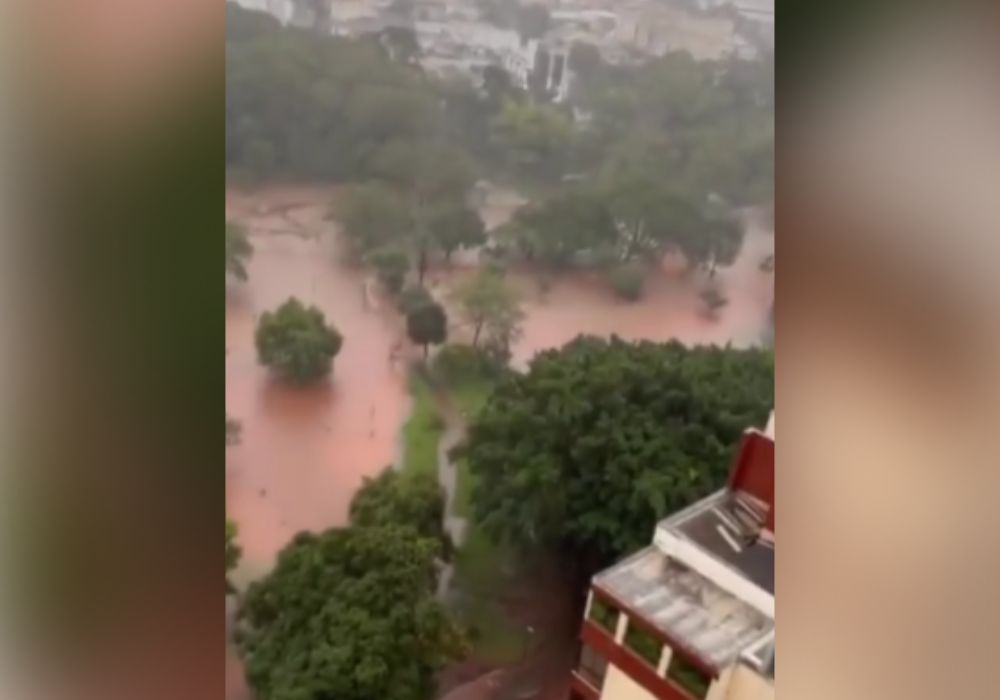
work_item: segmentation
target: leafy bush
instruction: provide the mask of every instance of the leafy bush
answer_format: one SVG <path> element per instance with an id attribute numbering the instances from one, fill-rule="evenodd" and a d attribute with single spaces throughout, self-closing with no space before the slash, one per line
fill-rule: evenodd
<path id="1" fill-rule="evenodd" d="M 624 264 L 613 269 L 609 274 L 611 286 L 620 298 L 630 301 L 635 301 L 642 297 L 644 281 L 642 269 L 638 265 L 632 264 Z"/>
<path id="2" fill-rule="evenodd" d="M 323 313 L 314 306 L 305 307 L 297 298 L 292 297 L 276 310 L 263 313 L 256 329 L 255 342 L 260 362 L 274 370 L 285 378 L 298 382 L 306 382 L 320 378 L 330 372 L 333 359 L 342 347 L 343 338 L 335 328 L 327 325 Z"/>

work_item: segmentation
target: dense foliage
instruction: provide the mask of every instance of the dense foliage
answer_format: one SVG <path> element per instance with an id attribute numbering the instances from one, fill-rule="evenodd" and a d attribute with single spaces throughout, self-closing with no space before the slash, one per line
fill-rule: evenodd
<path id="1" fill-rule="evenodd" d="M 343 180 L 367 176 L 383 149 L 398 139 L 419 140 L 426 137 L 440 110 L 420 71 L 393 60 L 377 39 L 351 40 L 290 27 L 284 28 L 259 13 L 245 11 L 228 2 L 226 40 L 226 164 L 231 170 L 251 179 L 290 177 Z"/>
<path id="2" fill-rule="evenodd" d="M 301 533 L 280 553 L 274 571 L 249 587 L 240 606 L 238 644 L 245 663 L 247 680 L 258 700 L 318 700 L 324 697 L 339 700 L 427 700 L 433 692 L 435 671 L 462 652 L 461 640 L 435 596 L 437 543 L 418 537 L 410 528 L 382 527 L 352 527 L 329 530 L 321 534 Z"/>
<path id="3" fill-rule="evenodd" d="M 434 474 L 405 474 L 388 468 L 375 478 L 366 478 L 362 487 L 353 497 L 350 508 L 350 521 L 352 525 L 365 527 L 392 525 L 412 528 L 419 536 L 440 542 L 442 555 L 449 556 L 451 551 L 451 542 L 443 527 L 445 500 L 443 491 Z"/>
<path id="4" fill-rule="evenodd" d="M 261 315 L 255 334 L 256 346 L 260 362 L 274 370 L 287 379 L 299 382 L 306 382 L 323 377 L 330 372 L 333 359 L 339 351 L 343 343 L 343 338 L 335 328 L 328 326 L 322 312 L 314 306 L 307 307 L 293 296 L 276 310 L 265 312 Z"/>
<path id="5" fill-rule="evenodd" d="M 768 351 L 710 347 L 687 348 L 678 343 L 630 342 L 581 337 L 559 350 L 544 351 L 534 358 L 527 373 L 511 375 L 502 380 L 471 426 L 465 451 L 476 480 L 471 502 L 482 525 L 492 535 L 519 543 L 555 546 L 589 566 L 602 564 L 647 542 L 655 521 L 709 493 L 723 484 L 733 451 L 745 427 L 764 424 L 773 402 L 773 357 Z"/>
<path id="6" fill-rule="evenodd" d="M 410 339 L 415 343 L 423 346 L 425 358 L 430 344 L 438 345 L 444 343 L 447 338 L 447 314 L 441 305 L 432 301 L 412 308 L 407 315 L 407 332 Z"/>

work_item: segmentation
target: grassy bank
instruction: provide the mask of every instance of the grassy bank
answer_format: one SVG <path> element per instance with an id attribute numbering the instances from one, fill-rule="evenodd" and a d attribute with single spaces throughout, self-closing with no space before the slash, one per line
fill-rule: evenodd
<path id="1" fill-rule="evenodd" d="M 528 641 L 526 629 L 510 616 L 502 603 L 504 594 L 509 590 L 511 575 L 504 567 L 509 558 L 503 549 L 488 539 L 474 524 L 470 523 L 465 542 L 455 557 L 455 575 L 460 594 L 455 610 L 457 616 L 470 633 L 474 657 L 488 664 L 500 666 L 518 662 L 523 655 Z"/>
<path id="2" fill-rule="evenodd" d="M 411 414 L 403 429 L 404 445 L 404 472 L 411 474 L 425 474 L 437 475 L 437 457 L 438 445 L 444 430 L 443 422 L 437 410 L 433 394 L 425 379 L 417 373 L 411 373 L 409 381 L 409 387 L 413 403 Z"/>

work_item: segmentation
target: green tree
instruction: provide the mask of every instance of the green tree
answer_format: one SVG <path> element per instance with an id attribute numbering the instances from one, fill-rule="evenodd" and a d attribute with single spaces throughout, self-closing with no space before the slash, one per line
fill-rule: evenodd
<path id="1" fill-rule="evenodd" d="M 494 537 L 526 545 L 553 547 L 580 564 L 584 576 L 620 555 L 646 544 L 655 521 L 712 492 L 724 483 L 732 453 L 744 428 L 765 423 L 773 402 L 773 354 L 762 350 L 707 346 L 687 348 L 678 343 L 631 342 L 581 337 L 561 349 L 536 354 L 527 373 L 507 375 L 498 385 L 470 427 L 465 452 L 476 480 L 472 496 L 473 509 L 484 530 Z"/>
<path id="2" fill-rule="evenodd" d="M 605 199 L 596 193 L 581 189 L 574 189 L 526 206 L 516 213 L 511 228 L 515 234 L 518 246 L 529 259 L 539 259 L 551 265 L 560 266 L 568 264 L 576 254 L 595 251 L 614 246 L 617 236 L 615 224 Z"/>
<path id="3" fill-rule="evenodd" d="M 247 680 L 257 699 L 268 700 L 335 698 L 341 700 L 427 700 L 434 691 L 436 671 L 465 650 L 460 635 L 435 597 L 437 542 L 417 536 L 411 528 L 383 527 L 352 527 L 315 534 L 301 533 L 280 553 L 273 572 L 250 585 L 240 605 L 238 647 L 245 663 Z"/>
<path id="4" fill-rule="evenodd" d="M 548 180 L 557 179 L 563 174 L 573 139 L 572 123 L 564 113 L 551 106 L 507 101 L 492 123 L 492 140 L 505 156 L 508 165 L 517 175 Z"/>
<path id="5" fill-rule="evenodd" d="M 344 339 L 334 327 L 328 326 L 322 312 L 314 306 L 305 307 L 298 299 L 292 297 L 276 310 L 262 313 L 256 330 L 255 341 L 260 362 L 279 373 L 282 377 L 297 382 L 308 382 L 324 376 L 330 372 L 333 359 L 340 350 Z"/>
<path id="6" fill-rule="evenodd" d="M 477 347 L 484 331 L 487 338 L 508 347 L 517 339 L 523 317 L 518 298 L 500 273 L 492 270 L 484 269 L 465 279 L 454 290 L 451 297 L 464 321 L 473 327 L 473 347 Z"/>
<path id="7" fill-rule="evenodd" d="M 226 531 L 225 554 L 226 576 L 226 584 L 227 592 L 231 592 L 235 590 L 229 579 L 229 575 L 238 565 L 242 555 L 242 549 L 238 543 L 237 539 L 238 533 L 238 528 L 235 522 L 227 518 L 225 526 Z"/>
<path id="8" fill-rule="evenodd" d="M 443 307 L 439 304 L 432 302 L 412 309 L 407 316 L 407 332 L 410 339 L 415 343 L 423 346 L 425 358 L 427 355 L 430 344 L 443 344 L 447 338 L 447 317 Z"/>
<path id="9" fill-rule="evenodd" d="M 451 255 L 460 248 L 471 248 L 485 244 L 486 238 L 485 229 L 482 219 L 476 211 L 463 204 L 455 203 L 448 203 L 434 209 L 428 213 L 426 224 L 429 235 L 435 247 L 443 252 L 446 260 L 450 261 Z"/>
<path id="10" fill-rule="evenodd" d="M 380 281 L 391 294 L 398 294 L 402 289 L 410 263 L 406 251 L 395 245 L 390 245 L 372 251 L 367 257 L 367 261 L 374 266 Z"/>
<path id="11" fill-rule="evenodd" d="M 245 281 L 247 277 L 246 264 L 253 252 L 253 247 L 247 236 L 245 229 L 241 226 L 233 222 L 227 222 L 226 229 L 225 255 L 226 259 L 226 273 L 241 281 Z"/>
<path id="12" fill-rule="evenodd" d="M 443 527 L 445 503 L 444 493 L 435 475 L 426 473 L 405 475 L 388 467 L 377 477 L 365 479 L 361 488 L 353 497 L 350 508 L 350 524 L 357 526 L 379 526 L 394 525 L 413 528 L 419 536 L 440 542 L 442 555 L 446 558 L 450 556 L 452 544 Z"/>
<path id="13" fill-rule="evenodd" d="M 357 251 L 363 253 L 403 240 L 412 228 L 412 221 L 406 202 L 390 188 L 382 184 L 375 182 L 353 186 L 345 191 L 334 206 L 331 213 L 338 220 Z"/>

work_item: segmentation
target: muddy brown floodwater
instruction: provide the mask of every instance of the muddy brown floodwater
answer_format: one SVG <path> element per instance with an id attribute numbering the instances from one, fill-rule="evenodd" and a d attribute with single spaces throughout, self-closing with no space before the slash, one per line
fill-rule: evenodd
<path id="1" fill-rule="evenodd" d="M 393 347 L 406 337 L 401 320 L 384 303 L 377 305 L 364 294 L 365 271 L 344 262 L 335 228 L 324 216 L 335 193 L 328 187 L 271 187 L 250 192 L 231 189 L 227 194 L 227 216 L 246 225 L 256 250 L 249 264 L 249 281 L 227 289 L 226 340 L 226 411 L 243 423 L 242 443 L 227 450 L 227 509 L 238 524 L 245 560 L 235 578 L 238 584 L 265 572 L 282 546 L 299 530 L 318 530 L 345 523 L 349 501 L 365 476 L 373 475 L 397 458 L 399 435 L 409 403 L 402 365 L 388 361 Z M 705 318 L 698 294 L 705 284 L 705 274 L 688 272 L 681 261 L 666 259 L 661 269 L 650 271 L 643 300 L 632 304 L 615 298 L 602 276 L 585 273 L 559 274 L 543 290 L 537 274 L 513 270 L 509 277 L 522 296 L 525 314 L 523 334 L 514 349 L 514 363 L 522 368 L 537 351 L 562 345 L 580 333 L 701 343 L 753 344 L 760 339 L 773 298 L 773 276 L 759 269 L 760 260 L 774 250 L 773 235 L 755 217 L 751 217 L 742 253 L 733 267 L 718 270 L 717 283 L 729 301 L 716 319 Z M 257 363 L 253 340 L 254 323 L 261 312 L 275 307 L 293 295 L 320 307 L 346 338 L 330 380 L 316 386 L 294 387 L 280 383 Z M 431 288 L 441 297 L 464 275 L 471 274 L 474 256 L 463 255 L 457 265 L 431 270 Z M 504 221 L 521 201 L 507 192 L 484 204 L 492 225 Z"/>
<path id="2" fill-rule="evenodd" d="M 227 289 L 226 336 L 226 412 L 242 422 L 241 444 L 227 449 L 227 512 L 238 524 L 244 560 L 235 578 L 238 583 L 258 575 L 269 567 L 277 553 L 298 530 L 318 530 L 345 523 L 349 501 L 364 477 L 375 474 L 396 458 L 396 437 L 404 420 L 408 401 L 402 369 L 389 361 L 390 350 L 402 333 L 398 319 L 365 303 L 363 271 L 342 263 L 332 225 L 322 219 L 333 192 L 314 188 L 270 188 L 252 195 L 235 191 L 227 192 L 227 216 L 246 225 L 256 251 L 248 267 L 249 281 Z M 293 295 L 320 308 L 346 338 L 329 380 L 315 386 L 299 387 L 284 385 L 258 364 L 253 339 L 254 323 L 261 312 L 272 309 Z"/>
<path id="3" fill-rule="evenodd" d="M 244 559 L 233 580 L 240 586 L 267 571 L 280 549 L 300 530 L 316 531 L 345 523 L 350 500 L 365 476 L 373 475 L 397 459 L 399 436 L 409 405 L 403 364 L 389 361 L 395 345 L 406 338 L 403 323 L 386 305 L 365 292 L 365 271 L 344 263 L 335 226 L 323 218 L 335 190 L 316 187 L 270 187 L 251 192 L 232 189 L 227 192 L 227 217 L 245 225 L 256 250 L 248 266 L 249 281 L 227 287 L 226 330 L 226 413 L 242 422 L 241 444 L 227 448 L 227 515 L 238 523 Z M 537 275 L 515 270 L 508 274 L 522 296 L 525 315 L 523 335 L 514 349 L 514 363 L 522 368 L 536 351 L 561 345 L 581 333 L 702 343 L 753 344 L 761 337 L 773 298 L 773 276 L 758 269 L 761 259 L 774 251 L 773 234 L 753 219 L 737 264 L 718 272 L 718 284 L 729 301 L 714 321 L 704 317 L 698 293 L 705 283 L 704 274 L 686 272 L 681 261 L 666 259 L 662 269 L 651 271 L 642 301 L 629 303 L 617 300 L 602 277 L 583 273 L 554 276 L 543 291 Z M 319 307 L 346 338 L 330 379 L 316 386 L 296 387 L 283 384 L 257 363 L 252 333 L 259 313 L 277 307 L 292 295 Z M 458 255 L 454 265 L 431 271 L 431 287 L 439 298 L 475 265 L 476 255 Z M 492 193 L 483 204 L 484 216 L 493 227 L 505 221 L 521 201 L 510 192 Z M 248 697 L 239 662 L 229 649 L 226 697 L 242 699 Z M 462 337 L 461 329 L 452 329 L 452 337 Z"/>

